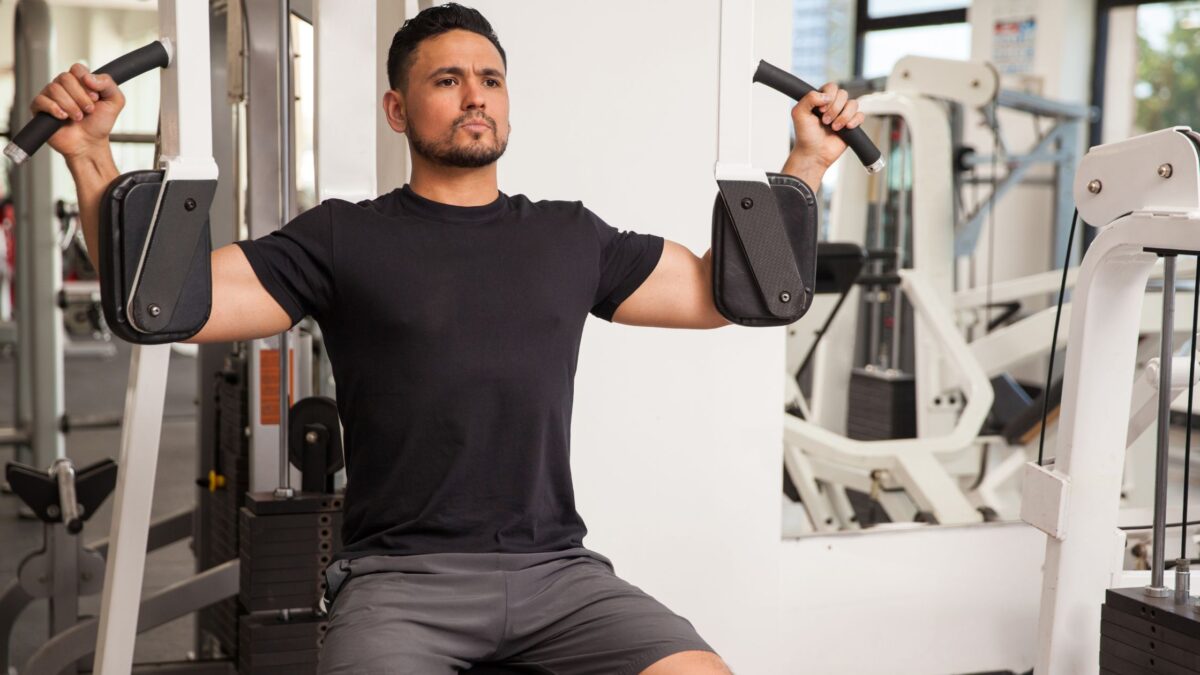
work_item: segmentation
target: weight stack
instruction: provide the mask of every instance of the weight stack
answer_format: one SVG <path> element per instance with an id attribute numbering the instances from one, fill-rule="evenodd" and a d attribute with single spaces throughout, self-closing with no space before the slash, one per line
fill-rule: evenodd
<path id="1" fill-rule="evenodd" d="M 226 478 L 224 487 L 204 492 L 203 502 L 206 509 L 207 535 L 206 555 L 201 565 L 206 569 L 239 557 L 239 512 L 249 488 L 249 439 L 246 433 L 249 423 L 249 408 L 245 358 L 230 356 L 217 386 L 217 471 Z M 238 606 L 236 598 L 230 598 L 201 610 L 198 617 L 200 630 L 214 637 L 224 654 L 236 655 L 238 644 Z"/>
<path id="2" fill-rule="evenodd" d="M 872 369 L 854 369 L 851 374 L 849 389 L 847 419 L 847 437 L 857 440 L 884 440 L 916 437 L 916 407 L 915 376 L 901 372 Z"/>
<path id="3" fill-rule="evenodd" d="M 266 615 L 243 615 L 240 625 L 240 643 L 238 662 L 238 675 L 315 675 L 317 671 L 318 655 L 327 627 L 327 621 L 312 615 L 294 616 L 285 621 L 276 614 Z"/>
<path id="4" fill-rule="evenodd" d="M 1141 675 L 1145 674 L 1184 675 L 1200 673 L 1200 616 L 1193 602 L 1176 605 L 1173 595 L 1165 598 L 1152 598 L 1145 595 L 1142 588 L 1108 589 L 1102 612 L 1100 661 L 1101 673 L 1107 675 Z"/>
<path id="5" fill-rule="evenodd" d="M 286 609 L 313 609 L 324 592 L 324 570 L 340 547 L 342 495 L 299 493 L 292 499 L 276 499 L 272 493 L 248 493 L 245 506 L 240 511 L 240 543 L 241 574 L 239 602 L 247 612 L 272 611 Z"/>

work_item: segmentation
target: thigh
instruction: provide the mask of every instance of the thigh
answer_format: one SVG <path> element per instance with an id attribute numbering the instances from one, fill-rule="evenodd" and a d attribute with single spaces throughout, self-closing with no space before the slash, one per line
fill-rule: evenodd
<path id="1" fill-rule="evenodd" d="M 491 652 L 497 643 L 503 624 L 503 582 L 497 575 L 415 574 L 388 572 L 353 578 L 341 589 L 332 607 L 317 670 L 322 675 L 362 674 L 417 675 L 452 675 Z"/>
<path id="2" fill-rule="evenodd" d="M 635 675 L 664 657 L 684 651 L 713 651 L 689 622 L 640 589 L 617 577 L 608 566 L 596 560 L 578 559 L 542 578 L 510 585 L 508 645 L 512 652 L 507 661 L 539 666 L 557 675 Z"/>

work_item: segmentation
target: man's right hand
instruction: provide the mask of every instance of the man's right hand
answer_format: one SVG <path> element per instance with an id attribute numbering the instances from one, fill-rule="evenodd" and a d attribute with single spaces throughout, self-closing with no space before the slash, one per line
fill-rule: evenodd
<path id="1" fill-rule="evenodd" d="M 76 63 L 70 70 L 59 75 L 41 91 L 31 104 L 31 110 L 34 114 L 44 112 L 68 122 L 49 139 L 49 146 L 68 158 L 83 156 L 96 149 L 107 149 L 109 135 L 125 102 L 124 95 L 109 75 L 93 75 L 84 65 Z"/>

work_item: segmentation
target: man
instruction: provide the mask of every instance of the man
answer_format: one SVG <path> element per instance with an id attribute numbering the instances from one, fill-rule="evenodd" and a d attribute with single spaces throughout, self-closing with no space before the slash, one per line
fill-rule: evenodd
<path id="1" fill-rule="evenodd" d="M 586 314 L 630 325 L 711 329 L 727 323 L 713 306 L 710 258 L 658 237 L 618 231 L 576 202 L 536 202 L 498 192 L 496 164 L 510 135 L 505 54 L 489 23 L 475 10 L 452 4 L 424 10 L 397 31 L 388 55 L 390 86 L 382 105 L 390 127 L 408 137 L 412 166 L 411 183 L 369 202 L 326 201 L 270 235 L 214 251 L 212 316 L 194 341 L 236 341 L 275 335 L 311 314 L 321 325 L 337 384 L 348 468 L 342 553 L 328 574 L 334 599 L 320 664 L 321 673 L 452 673 L 479 662 L 523 664 L 556 674 L 699 675 L 731 672 L 689 623 L 614 574 L 610 560 L 582 546 L 585 527 L 575 508 L 568 457 L 574 371 Z M 89 249 L 96 252 L 99 199 L 116 172 L 107 138 L 124 99 L 112 81 L 77 64 L 46 87 L 31 107 L 71 121 L 49 141 L 73 171 Z M 783 169 L 815 187 L 846 146 L 830 131 L 861 124 L 856 103 L 832 84 L 798 102 L 792 112 L 797 141 Z"/>

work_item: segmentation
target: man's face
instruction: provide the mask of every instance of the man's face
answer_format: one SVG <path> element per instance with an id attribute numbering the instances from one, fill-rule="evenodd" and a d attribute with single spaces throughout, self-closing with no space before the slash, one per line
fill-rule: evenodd
<path id="1" fill-rule="evenodd" d="M 407 88 L 384 103 L 392 128 L 408 135 L 413 152 L 437 164 L 467 168 L 483 167 L 495 162 L 505 151 L 510 130 L 504 63 L 497 49 L 483 36 L 465 30 L 453 30 L 424 41 L 419 45 L 409 71 Z"/>

